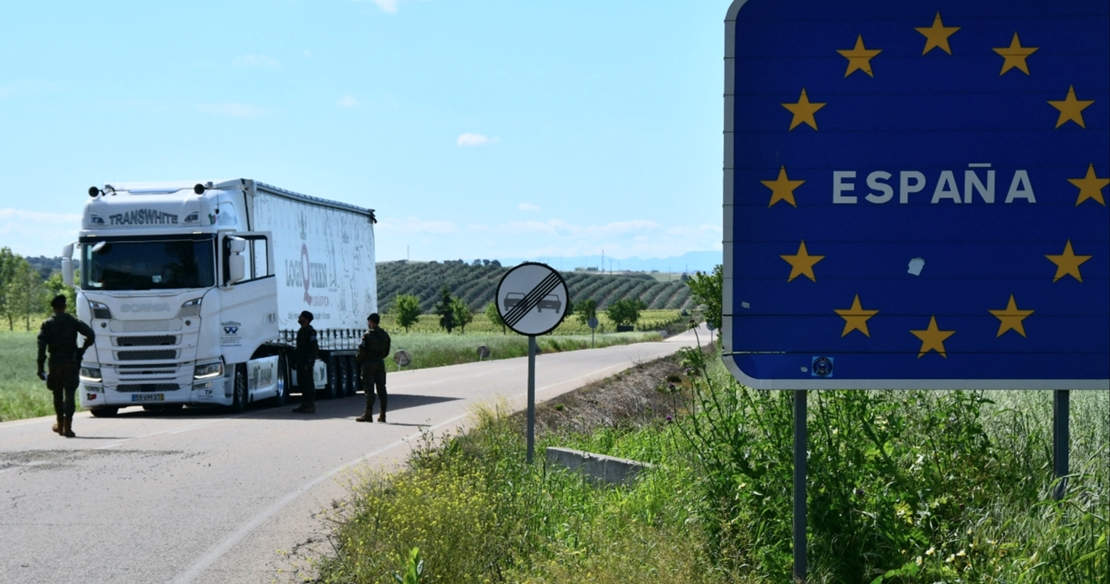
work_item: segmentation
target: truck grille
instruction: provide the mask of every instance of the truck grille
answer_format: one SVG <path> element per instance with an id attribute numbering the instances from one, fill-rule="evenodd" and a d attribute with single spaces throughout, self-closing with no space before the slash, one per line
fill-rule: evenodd
<path id="1" fill-rule="evenodd" d="M 168 383 L 143 383 L 139 384 L 121 384 L 116 389 L 121 392 L 155 392 L 174 391 L 180 389 L 176 384 Z"/>
<path id="2" fill-rule="evenodd" d="M 162 336 L 141 336 L 119 337 L 117 340 L 117 346 L 126 347 L 151 346 L 165 346 L 178 344 L 178 337 L 173 335 L 164 335 Z"/>
<path id="3" fill-rule="evenodd" d="M 171 350 L 143 351 L 133 350 L 127 351 L 117 351 L 117 359 L 121 361 L 141 361 L 139 360 L 150 361 L 159 360 L 163 361 L 176 359 L 177 355 L 177 350 Z"/>

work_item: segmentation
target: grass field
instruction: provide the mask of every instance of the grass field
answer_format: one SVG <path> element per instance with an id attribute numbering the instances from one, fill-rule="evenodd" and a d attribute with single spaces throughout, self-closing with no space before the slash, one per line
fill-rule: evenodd
<path id="1" fill-rule="evenodd" d="M 597 487 L 570 473 L 543 464 L 525 465 L 521 426 L 495 408 L 480 410 L 475 430 L 415 449 L 408 471 L 392 476 L 369 475 L 344 508 L 333 541 L 336 554 L 319 560 L 320 582 L 389 582 L 410 563 L 414 547 L 425 561 L 423 582 L 636 583 L 789 583 L 791 553 L 792 393 L 783 391 L 756 391 L 739 386 L 716 358 L 702 368 L 691 358 L 685 374 L 666 375 L 652 391 L 672 391 L 685 409 L 675 420 L 634 427 L 617 420 L 587 433 L 562 432 L 546 435 L 537 446 L 538 462 L 545 446 L 564 446 L 650 462 L 656 465 L 630 488 Z M 1051 391 L 813 391 L 809 400 L 809 582 L 866 584 L 1001 583 L 1096 583 L 1110 580 L 1110 392 L 1072 391 L 1070 484 L 1063 501 L 1051 498 Z"/>
<path id="2" fill-rule="evenodd" d="M 684 320 L 679 310 L 644 310 L 635 327 L 636 331 L 653 331 L 671 329 Z M 473 322 L 466 326 L 464 334 L 481 333 L 492 333 L 515 335 L 511 330 L 502 333 L 502 327 L 495 325 L 483 314 L 475 313 Z M 578 321 L 577 316 L 567 315 L 563 322 L 553 331 L 552 335 L 588 335 L 592 332 L 587 325 Z M 443 329 L 439 326 L 437 314 L 423 314 L 415 325 L 411 326 L 409 332 L 434 333 L 442 333 Z M 381 326 L 393 335 L 397 332 L 405 332 L 396 322 L 395 314 L 382 314 Z M 615 332 L 615 326 L 603 311 L 599 311 L 598 316 L 599 326 L 595 333 Z M 452 335 L 462 335 L 456 328 Z"/>
<path id="3" fill-rule="evenodd" d="M 4 331 L 0 333 L 0 421 L 50 415 L 54 414 L 53 407 L 52 394 L 36 376 L 36 332 Z"/>

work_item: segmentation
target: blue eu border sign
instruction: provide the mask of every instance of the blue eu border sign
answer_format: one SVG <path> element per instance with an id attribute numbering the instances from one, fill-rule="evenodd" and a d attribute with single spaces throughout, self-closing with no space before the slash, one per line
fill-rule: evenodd
<path id="1" fill-rule="evenodd" d="M 1110 220 L 1107 204 L 1110 170 L 1110 5 L 1105 0 L 976 2 L 930 1 L 736 0 L 726 22 L 724 160 L 724 306 L 723 345 L 727 366 L 742 383 L 765 389 L 901 388 L 1104 389 L 1110 387 Z"/>

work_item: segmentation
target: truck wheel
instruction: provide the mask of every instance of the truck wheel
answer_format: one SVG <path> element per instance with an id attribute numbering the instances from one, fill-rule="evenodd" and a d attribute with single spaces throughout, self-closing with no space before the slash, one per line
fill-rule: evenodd
<path id="1" fill-rule="evenodd" d="M 359 370 L 358 365 L 355 361 L 353 356 L 347 356 L 346 360 L 348 368 L 348 385 L 347 383 L 348 391 L 347 396 L 353 396 L 357 395 L 359 383 Z"/>
<path id="2" fill-rule="evenodd" d="M 280 355 L 277 367 L 277 393 L 273 400 L 274 406 L 279 407 L 284 406 L 290 390 L 288 385 L 287 362 L 285 355 Z"/>
<path id="3" fill-rule="evenodd" d="M 346 356 L 341 356 L 338 358 L 339 364 L 339 380 L 337 397 L 346 397 L 352 395 L 350 380 L 350 370 L 349 361 Z"/>
<path id="4" fill-rule="evenodd" d="M 337 396 L 340 376 L 339 373 L 338 359 L 334 356 L 329 356 L 326 365 L 326 385 L 321 396 L 324 399 L 331 399 Z"/>
<path id="5" fill-rule="evenodd" d="M 230 410 L 234 413 L 240 413 L 245 411 L 248 398 L 248 383 L 247 379 L 246 368 L 244 364 L 237 364 L 235 369 L 233 391 L 233 401 Z"/>
<path id="6" fill-rule="evenodd" d="M 103 418 L 110 417 L 115 417 L 118 412 L 118 407 L 98 407 L 96 408 L 91 408 L 90 410 L 91 414 L 95 417 Z"/>

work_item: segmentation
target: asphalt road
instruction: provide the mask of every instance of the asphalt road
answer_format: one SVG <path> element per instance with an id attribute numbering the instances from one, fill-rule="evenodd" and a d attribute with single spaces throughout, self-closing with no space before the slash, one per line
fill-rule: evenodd
<path id="1" fill-rule="evenodd" d="M 527 359 L 519 358 L 389 374 L 389 424 L 353 422 L 363 409 L 364 396 L 318 402 L 315 416 L 291 414 L 291 407 L 257 406 L 238 416 L 215 410 L 187 410 L 160 416 L 134 408 L 122 410 L 117 418 L 95 419 L 83 412 L 73 420 L 77 438 L 65 439 L 50 431 L 51 417 L 0 423 L 0 583 L 228 583 L 297 581 L 312 570 L 310 558 L 331 550 L 327 536 L 353 485 L 369 472 L 396 469 L 428 430 L 438 435 L 464 427 L 473 406 L 504 403 L 517 410 L 526 405 Z M 695 342 L 692 332 L 665 341 L 537 356 L 536 374 L 537 401 L 543 401 Z"/>

